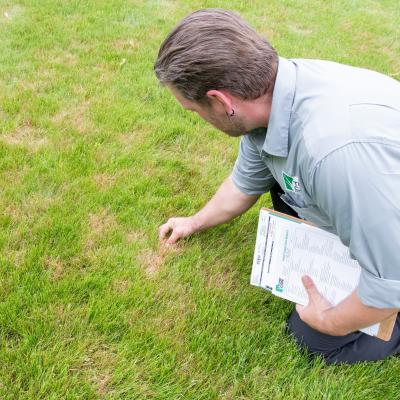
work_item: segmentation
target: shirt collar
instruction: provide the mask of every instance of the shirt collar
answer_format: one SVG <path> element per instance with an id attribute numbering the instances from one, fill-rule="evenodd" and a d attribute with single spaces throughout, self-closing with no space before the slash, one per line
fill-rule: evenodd
<path id="1" fill-rule="evenodd" d="M 290 123 L 290 119 L 295 91 L 296 81 L 296 72 L 295 65 L 290 60 L 279 57 L 278 69 L 273 94 L 271 111 L 265 141 L 263 145 L 263 150 L 267 153 L 276 156 L 283 157 L 287 157 L 288 153 L 288 136 Z"/>

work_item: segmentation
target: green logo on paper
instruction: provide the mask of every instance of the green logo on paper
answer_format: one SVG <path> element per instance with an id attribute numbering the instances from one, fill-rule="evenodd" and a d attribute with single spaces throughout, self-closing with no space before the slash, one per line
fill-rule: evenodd
<path id="1" fill-rule="evenodd" d="M 279 292 L 283 292 L 283 288 L 284 280 L 281 278 L 279 278 L 278 283 L 275 288 L 275 290 Z"/>
<path id="2" fill-rule="evenodd" d="M 300 187 L 298 177 L 294 176 L 295 177 L 290 176 L 284 172 L 282 171 L 283 180 L 285 189 L 289 191 L 296 192 L 300 192 Z"/>
<path id="3" fill-rule="evenodd" d="M 283 292 L 283 288 L 282 288 L 278 285 L 276 285 L 276 291 L 281 292 Z"/>

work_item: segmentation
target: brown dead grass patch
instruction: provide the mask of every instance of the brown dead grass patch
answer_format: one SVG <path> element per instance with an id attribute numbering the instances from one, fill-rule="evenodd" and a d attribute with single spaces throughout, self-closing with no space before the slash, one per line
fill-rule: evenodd
<path id="1" fill-rule="evenodd" d="M 148 277 L 154 277 L 159 271 L 165 260 L 165 257 L 157 252 L 149 249 L 147 249 L 139 253 L 137 259 L 139 263 Z"/>
<path id="2" fill-rule="evenodd" d="M 54 304 L 50 306 L 50 309 L 54 314 L 57 319 L 58 324 L 64 324 L 67 320 L 71 312 L 71 304 Z"/>
<path id="3" fill-rule="evenodd" d="M 196 154 L 193 158 L 193 161 L 197 164 L 198 164 L 202 167 L 210 164 L 211 161 L 212 163 L 212 158 L 210 154 L 204 153 L 197 153 L 199 154 L 193 153 Z"/>
<path id="4" fill-rule="evenodd" d="M 85 100 L 80 103 L 69 107 L 61 111 L 52 118 L 53 122 L 58 125 L 66 125 L 71 126 L 76 129 L 80 133 L 86 133 L 94 129 L 94 125 L 89 113 L 90 104 L 90 100 Z"/>
<path id="5" fill-rule="evenodd" d="M 131 327 L 136 325 L 140 322 L 143 321 L 144 318 L 146 318 L 144 311 L 136 308 L 130 311 L 126 314 L 126 321 Z"/>
<path id="6" fill-rule="evenodd" d="M 275 32 L 273 29 L 266 26 L 265 22 L 258 27 L 257 31 L 260 32 L 261 35 L 265 37 L 271 42 L 273 42 L 273 38 L 275 37 Z"/>
<path id="7" fill-rule="evenodd" d="M 83 96 L 87 93 L 87 89 L 84 85 L 80 84 L 75 84 L 72 89 L 74 94 L 79 97 Z"/>
<path id="8" fill-rule="evenodd" d="M 150 249 L 146 249 L 140 252 L 137 257 L 137 260 L 140 265 L 145 273 L 149 278 L 155 277 L 165 262 L 168 256 L 172 254 L 179 254 L 183 250 L 182 245 L 177 244 L 172 246 L 160 245 L 157 250 Z"/>
<path id="9" fill-rule="evenodd" d="M 117 179 L 117 177 L 118 176 L 105 173 L 101 173 L 94 175 L 93 179 L 95 183 L 100 189 L 104 188 L 108 188 L 114 184 Z"/>
<path id="10" fill-rule="evenodd" d="M 109 214 L 107 210 L 106 209 L 102 209 L 99 213 L 93 213 L 89 214 L 89 226 L 92 232 L 97 235 L 102 234 L 103 234 L 105 230 L 112 226 L 115 226 L 116 224 L 115 216 Z"/>
<path id="11" fill-rule="evenodd" d="M 233 386 L 231 387 L 229 387 L 222 393 L 221 394 L 220 400 L 234 400 L 238 398 L 237 389 Z"/>
<path id="12" fill-rule="evenodd" d="M 307 36 L 313 33 L 312 29 L 311 28 L 302 26 L 295 24 L 294 25 L 293 23 L 288 26 L 289 31 L 297 35 L 302 36 Z"/>
<path id="13" fill-rule="evenodd" d="M 49 271 L 50 275 L 50 279 L 53 281 L 57 281 L 62 278 L 62 277 L 64 273 L 64 265 L 62 261 L 60 259 L 56 258 L 47 257 L 44 261 L 44 268 Z"/>
<path id="14" fill-rule="evenodd" d="M 104 236 L 104 235 L 113 230 L 117 229 L 118 225 L 117 221 L 114 215 L 110 214 L 107 209 L 102 209 L 97 213 L 93 213 L 89 214 L 88 227 L 88 235 L 86 239 L 85 248 L 86 252 L 89 252 L 94 249 L 96 245 Z"/>
<path id="15" fill-rule="evenodd" d="M 48 144 L 48 141 L 46 137 L 44 137 L 44 132 L 38 128 L 34 127 L 29 123 L 27 123 L 19 127 L 9 134 L 0 136 L 0 140 L 6 144 L 10 146 L 22 146 L 26 148 L 34 151 Z"/>
<path id="16" fill-rule="evenodd" d="M 120 293 L 124 293 L 129 290 L 129 289 L 132 285 L 132 283 L 130 280 L 126 279 L 117 279 L 112 282 L 112 287 L 115 292 Z"/>
<path id="17" fill-rule="evenodd" d="M 160 336 L 164 338 L 169 336 L 171 340 L 172 339 L 177 339 L 177 342 L 180 343 L 182 342 L 180 333 L 174 328 L 177 324 L 177 316 L 165 315 L 159 315 L 150 322 L 153 331 L 157 332 Z M 179 314 L 179 318 L 182 318 L 183 314 Z"/>
<path id="18" fill-rule="evenodd" d="M 112 371 L 114 370 L 116 363 L 116 354 L 106 345 L 102 343 L 97 343 L 96 345 L 92 345 L 87 349 L 83 358 L 78 365 L 70 369 L 71 372 L 77 372 L 86 376 L 91 384 L 95 387 L 98 394 L 102 398 L 110 392 L 110 383 L 112 379 Z"/>
<path id="19" fill-rule="evenodd" d="M 115 41 L 113 44 L 114 48 L 120 51 L 131 51 L 140 48 L 140 44 L 137 40 L 133 39 L 122 39 Z"/>
<path id="20" fill-rule="evenodd" d="M 22 211 L 21 207 L 19 207 L 15 205 L 10 205 L 6 207 L 4 211 L 5 215 L 7 215 L 11 217 L 12 220 L 16 225 L 18 222 L 21 218 L 23 212 Z"/>
<path id="21" fill-rule="evenodd" d="M 142 243 L 146 240 L 146 236 L 144 232 L 139 230 L 135 230 L 128 232 L 126 235 L 126 239 L 128 243 Z"/>
<path id="22" fill-rule="evenodd" d="M 206 279 L 205 287 L 208 289 L 220 289 L 226 291 L 232 290 L 235 286 L 234 282 L 234 274 L 231 272 L 223 271 L 219 271 L 208 275 Z"/>
<path id="23" fill-rule="evenodd" d="M 172 245 L 168 245 L 160 244 L 159 247 L 159 252 L 162 254 L 166 255 L 177 254 L 181 254 L 184 250 L 184 244 L 182 241 Z"/>
<path id="24" fill-rule="evenodd" d="M 70 67 L 76 66 L 78 62 L 78 55 L 69 51 L 65 51 L 59 54 L 58 54 L 50 59 L 51 64 L 57 64 Z"/>
<path id="25" fill-rule="evenodd" d="M 10 216 L 13 223 L 16 226 L 23 221 L 33 222 L 33 217 L 46 212 L 54 200 L 54 197 L 50 196 L 43 195 L 42 193 L 34 193 L 27 197 L 22 204 L 11 204 L 5 207 L 4 211 L 6 215 Z M 18 182 L 18 178 L 16 177 L 14 182 Z"/>
<path id="26" fill-rule="evenodd" d="M 132 146 L 136 146 L 139 143 L 143 143 L 148 135 L 150 133 L 144 130 L 135 130 L 135 131 L 124 133 L 119 136 L 119 139 L 120 143 L 129 148 Z"/>
<path id="27" fill-rule="evenodd" d="M 24 263 L 26 255 L 26 249 L 24 248 L 23 248 L 15 250 L 16 249 L 5 250 L 4 255 L 13 263 L 15 267 L 19 267 L 20 266 Z"/>

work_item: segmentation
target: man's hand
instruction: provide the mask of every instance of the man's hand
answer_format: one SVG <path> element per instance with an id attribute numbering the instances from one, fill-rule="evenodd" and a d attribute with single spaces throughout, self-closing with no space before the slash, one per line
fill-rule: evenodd
<path id="1" fill-rule="evenodd" d="M 383 309 L 367 306 L 363 304 L 357 294 L 356 290 L 334 307 L 320 294 L 310 276 L 303 276 L 302 281 L 309 298 L 309 302 L 306 306 L 296 305 L 296 309 L 301 319 L 307 324 L 318 331 L 334 336 L 343 336 L 360 329 L 382 321 L 400 310 L 396 309 Z"/>
<path id="2" fill-rule="evenodd" d="M 180 217 L 176 218 L 171 218 L 164 224 L 159 227 L 159 240 L 166 244 L 174 244 L 179 240 L 189 236 L 197 231 L 197 228 L 194 217 Z"/>
<path id="3" fill-rule="evenodd" d="M 306 307 L 298 304 L 296 305 L 296 309 L 300 317 L 306 324 L 319 331 L 327 334 L 331 334 L 331 329 L 326 318 L 326 311 L 332 308 L 332 306 L 319 292 L 314 283 L 310 277 L 306 275 L 302 277 L 302 282 L 305 288 L 308 295 L 309 301 Z"/>

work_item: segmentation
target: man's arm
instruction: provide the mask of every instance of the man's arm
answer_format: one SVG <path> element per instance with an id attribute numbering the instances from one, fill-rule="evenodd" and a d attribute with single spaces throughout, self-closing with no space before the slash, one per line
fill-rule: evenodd
<path id="1" fill-rule="evenodd" d="M 273 185 L 275 181 L 265 163 L 261 158 L 259 150 L 252 139 L 251 135 L 243 135 L 240 141 L 239 153 L 231 175 L 224 181 L 216 193 L 203 209 L 193 216 L 184 218 L 172 218 L 159 228 L 159 240 L 167 244 L 171 244 L 192 234 L 226 222 L 243 213 L 247 210 L 257 201 L 261 194 L 267 192 Z"/>
<path id="2" fill-rule="evenodd" d="M 194 215 L 189 217 L 171 218 L 159 228 L 159 240 L 167 244 L 171 244 L 194 233 L 202 231 L 214 226 L 224 223 L 247 211 L 259 198 L 261 194 L 249 195 L 244 193 L 239 190 L 234 183 L 230 175 L 222 184 L 218 190 L 208 203 L 199 212 Z"/>
<path id="3" fill-rule="evenodd" d="M 398 311 L 398 309 L 392 308 L 378 308 L 367 306 L 363 304 L 355 291 L 336 306 L 332 307 L 321 295 L 318 291 L 312 280 L 308 277 L 303 277 L 303 283 L 308 294 L 309 302 L 306 306 L 297 305 L 297 310 L 301 319 L 310 326 L 319 331 L 334 336 L 343 336 L 360 329 L 382 321 Z"/>

